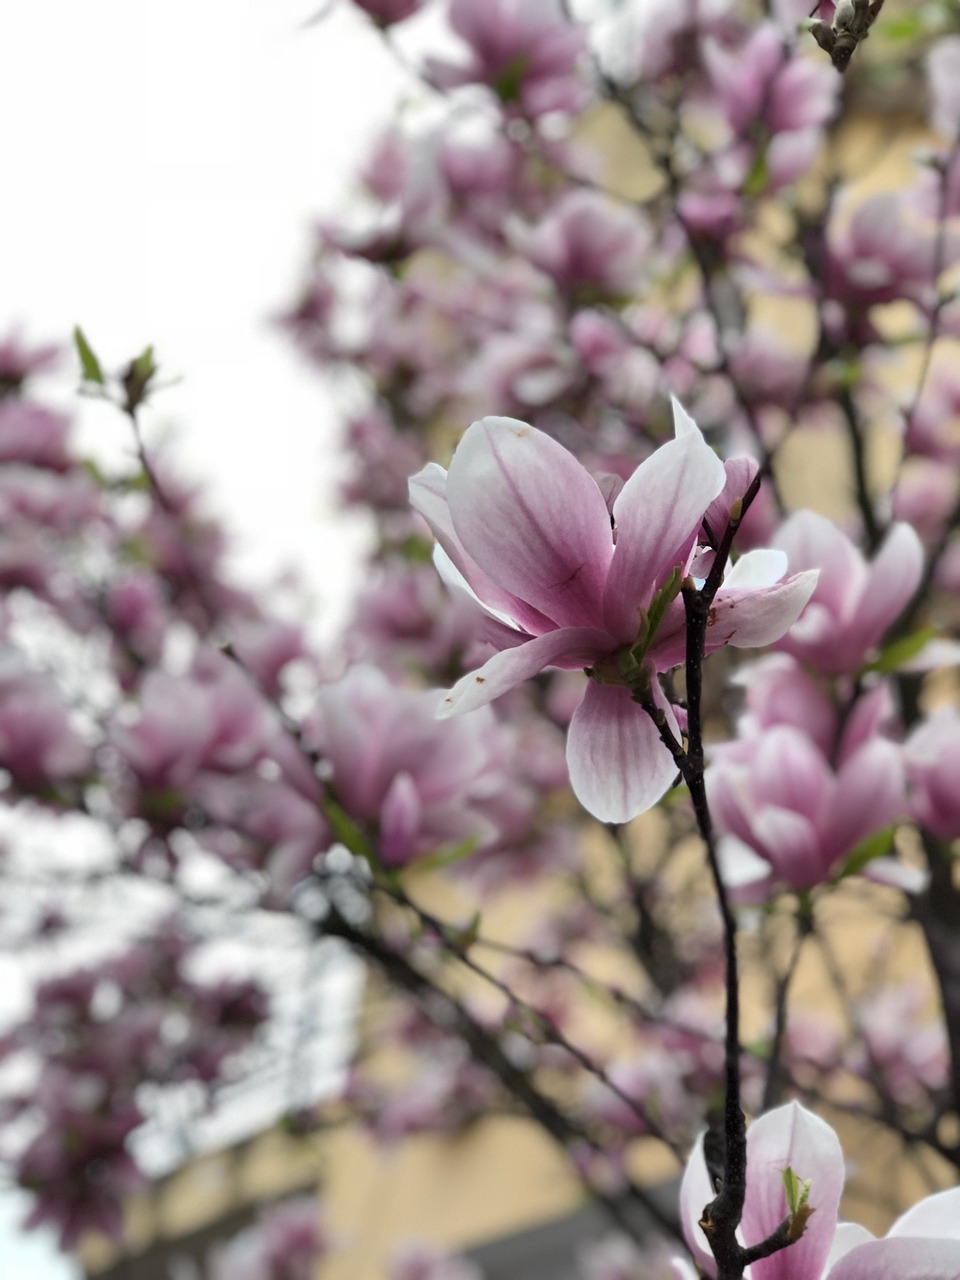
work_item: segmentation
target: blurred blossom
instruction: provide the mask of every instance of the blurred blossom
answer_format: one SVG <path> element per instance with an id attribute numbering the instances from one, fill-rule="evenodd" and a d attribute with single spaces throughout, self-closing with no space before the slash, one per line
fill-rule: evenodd
<path id="1" fill-rule="evenodd" d="M 216 1247 L 211 1254 L 209 1280 L 313 1280 L 318 1265 L 331 1251 L 331 1242 L 322 1221 L 318 1199 L 308 1194 L 260 1209 L 255 1224 L 242 1231 L 227 1243 Z"/>
<path id="2" fill-rule="evenodd" d="M 438 721 L 435 714 L 442 694 L 437 691 L 413 691 L 397 687 L 380 670 L 363 665 L 351 668 L 342 680 L 321 690 L 310 728 L 310 740 L 329 764 L 333 793 L 352 818 L 375 824 L 377 853 L 386 866 L 401 866 L 419 856 L 472 840 L 480 847 L 497 841 L 514 785 L 506 773 L 502 735 L 490 711 L 470 721 L 452 722 Z"/>
<path id="3" fill-rule="evenodd" d="M 400 1247 L 393 1254 L 389 1263 L 388 1280 L 483 1280 L 483 1273 L 478 1265 L 465 1258 L 459 1257 L 435 1246 L 412 1243 Z"/>
<path id="4" fill-rule="evenodd" d="M 911 732 L 904 745 L 904 754 L 909 784 L 909 804 L 912 815 L 919 824 L 941 839 L 948 840 L 960 835 L 960 790 L 956 784 L 960 773 L 960 712 L 953 706 L 944 706 L 922 719 Z"/>
<path id="5" fill-rule="evenodd" d="M 468 84 L 487 84 L 507 107 L 515 107 L 532 118 L 554 111 L 574 112 L 586 99 L 586 84 L 577 70 L 586 44 L 584 31 L 566 21 L 557 0 L 540 0 L 534 5 L 525 0 L 491 0 L 479 6 L 474 0 L 449 0 L 449 21 L 454 32 L 466 46 L 467 60 L 452 62 L 433 57 L 427 60 L 429 78 L 445 89 Z"/>
<path id="6" fill-rule="evenodd" d="M 831 703 L 801 668 L 780 663 L 759 667 L 760 678 L 755 685 L 744 672 L 748 690 L 747 712 L 738 725 L 738 738 L 712 747 L 706 778 L 710 807 L 719 831 L 725 836 L 722 851 L 729 883 L 740 893 L 764 898 L 779 885 L 806 891 L 823 882 L 862 840 L 903 816 L 906 804 L 903 760 L 900 746 L 876 733 L 889 716 L 889 688 L 879 684 L 844 723 Z"/>
<path id="7" fill-rule="evenodd" d="M 797 623 L 776 644 L 827 675 L 853 674 L 869 659 L 913 596 L 923 572 L 923 549 L 916 531 L 905 523 L 894 524 L 869 565 L 859 548 L 830 520 L 807 510 L 787 518 L 772 543 L 786 553 L 791 571 L 818 569 L 819 580 Z"/>

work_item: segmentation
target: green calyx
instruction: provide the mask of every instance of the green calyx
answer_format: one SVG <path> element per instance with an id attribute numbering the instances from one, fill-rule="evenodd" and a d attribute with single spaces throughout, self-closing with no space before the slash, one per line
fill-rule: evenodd
<path id="1" fill-rule="evenodd" d="M 648 608 L 638 610 L 639 618 L 637 637 L 631 645 L 622 647 L 610 656 L 602 658 L 593 666 L 587 669 L 587 674 L 598 682 L 635 688 L 649 681 L 649 675 L 644 670 L 644 662 L 670 605 L 680 592 L 683 580 L 683 570 L 678 566 L 672 572 L 664 584 L 655 594 Z"/>

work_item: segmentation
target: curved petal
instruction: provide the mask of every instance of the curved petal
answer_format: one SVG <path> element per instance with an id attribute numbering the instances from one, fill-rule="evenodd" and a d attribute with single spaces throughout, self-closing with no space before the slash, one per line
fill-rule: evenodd
<path id="1" fill-rule="evenodd" d="M 770 586 L 780 581 L 787 572 L 788 564 L 786 553 L 776 549 L 755 549 L 739 557 L 727 574 L 724 581 L 724 587 L 757 588 Z"/>
<path id="2" fill-rule="evenodd" d="M 698 1139 L 688 1159 L 681 1182 L 679 1197 L 680 1224 L 686 1241 L 700 1268 L 708 1276 L 716 1276 L 716 1264 L 702 1229 L 698 1225 L 705 1208 L 715 1197 L 706 1165 L 703 1148 L 704 1139 L 702 1134 Z"/>
<path id="3" fill-rule="evenodd" d="M 831 866 L 823 860 L 816 831 L 811 820 L 805 816 L 788 809 L 766 806 L 758 812 L 753 821 L 754 842 L 762 846 L 778 877 L 797 890 L 810 889 L 826 877 Z"/>
<path id="4" fill-rule="evenodd" d="M 735 905 L 754 904 L 767 901 L 772 895 L 772 870 L 769 861 L 763 858 L 750 846 L 735 836 L 722 836 L 718 842 L 717 855 L 722 878 Z"/>
<path id="5" fill-rule="evenodd" d="M 905 815 L 906 811 L 905 774 L 901 747 L 889 740 L 877 738 L 852 755 L 838 771 L 836 790 L 828 806 L 823 827 L 823 838 L 835 858 L 848 852 L 870 833 L 877 831 Z"/>
<path id="6" fill-rule="evenodd" d="M 782 582 L 766 587 L 723 586 L 715 598 L 707 630 L 706 648 L 708 652 L 727 644 L 747 648 L 764 647 L 781 638 L 795 622 L 811 597 L 817 584 L 817 570 L 811 570 L 796 574 Z"/>
<path id="7" fill-rule="evenodd" d="M 907 1238 L 901 1237 L 870 1242 L 855 1248 L 840 1259 L 828 1274 L 827 1280 L 960 1280 L 960 1241 L 952 1240 Z"/>
<path id="8" fill-rule="evenodd" d="M 693 418 L 685 409 L 676 396 L 671 396 L 671 405 L 674 427 L 674 435 L 678 438 L 685 435 L 697 435 L 702 437 L 698 426 Z"/>
<path id="9" fill-rule="evenodd" d="M 637 608 L 647 606 L 658 583 L 686 557 L 707 508 L 722 490 L 726 479 L 722 462 L 711 450 L 698 430 L 691 430 L 658 448 L 628 479 L 614 505 L 617 540 L 603 598 L 608 628 L 625 641 L 633 639 L 637 630 Z"/>
<path id="10" fill-rule="evenodd" d="M 674 1257 L 669 1261 L 674 1273 L 675 1280 L 697 1280 L 697 1273 L 688 1261 L 677 1257 Z"/>
<path id="11" fill-rule="evenodd" d="M 632 699 L 626 688 L 591 681 L 570 723 L 567 747 L 567 761 L 573 791 L 585 808 L 601 821 L 615 823 L 627 822 L 653 806 L 670 787 L 677 773 L 676 766 L 651 719 Z M 661 695 L 656 699 L 664 709 L 673 732 L 679 737 L 679 731 L 672 711 Z"/>
<path id="12" fill-rule="evenodd" d="M 437 463 L 429 463 L 409 480 L 408 487 L 411 504 L 427 522 L 447 560 L 447 564 L 457 571 L 479 602 L 498 616 L 512 619 L 533 636 L 553 629 L 553 623 L 540 612 L 498 585 L 465 551 L 454 528 L 447 498 L 448 474 Z M 442 575 L 445 568 L 442 561 L 437 566 Z"/>
<path id="13" fill-rule="evenodd" d="M 928 1196 L 899 1217 L 888 1232 L 888 1237 L 928 1237 L 960 1240 L 960 1186 Z"/>
<path id="14" fill-rule="evenodd" d="M 788 1214 L 782 1175 L 788 1165 L 800 1180 L 811 1180 L 809 1203 L 814 1209 L 802 1238 L 782 1251 L 751 1266 L 752 1280 L 807 1280 L 821 1276 L 837 1227 L 837 1213 L 844 1180 L 844 1158 L 837 1136 L 828 1124 L 795 1102 L 766 1113 L 753 1122 L 747 1133 L 747 1186 L 742 1228 L 745 1244 L 756 1244 L 774 1232 Z"/>
<path id="15" fill-rule="evenodd" d="M 461 439 L 450 465 L 446 489 L 453 526 L 466 553 L 502 588 L 534 607 L 562 627 L 588 626 L 600 620 L 600 603 L 613 548 L 609 513 L 597 483 L 568 450 L 537 429 L 511 418 L 488 417 L 472 424 Z"/>
<path id="16" fill-rule="evenodd" d="M 905 608 L 919 585 L 924 566 L 924 550 L 916 530 L 909 524 L 901 522 L 893 525 L 868 570 L 866 583 L 856 614 L 856 628 L 863 641 L 863 647 L 867 651 L 876 645 L 890 626 Z"/>
<path id="17" fill-rule="evenodd" d="M 439 718 L 468 712 L 488 703 L 549 666 L 559 666 L 569 669 L 588 666 L 600 656 L 611 652 L 614 647 L 611 637 L 602 631 L 586 628 L 564 628 L 556 630 L 495 654 L 478 670 L 467 674 L 441 699 L 437 712 Z"/>
<path id="18" fill-rule="evenodd" d="M 847 1223 L 839 1223 L 826 1262 L 827 1275 L 829 1270 L 837 1261 L 859 1245 L 873 1241 L 875 1237 L 865 1228 L 859 1224 Z"/>
<path id="19" fill-rule="evenodd" d="M 832 520 L 808 510 L 802 510 L 791 515 L 781 526 L 774 539 L 774 545 L 787 553 L 791 570 L 821 569 L 814 600 L 832 613 L 835 622 L 845 621 L 857 606 L 867 577 L 867 567 L 861 553 Z"/>

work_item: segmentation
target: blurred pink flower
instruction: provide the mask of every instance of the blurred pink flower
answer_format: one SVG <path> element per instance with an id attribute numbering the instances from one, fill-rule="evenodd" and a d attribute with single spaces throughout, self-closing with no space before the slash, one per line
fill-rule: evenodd
<path id="1" fill-rule="evenodd" d="M 451 0 L 449 14 L 450 26 L 470 50 L 466 61 L 457 63 L 431 58 L 427 64 L 428 75 L 442 88 L 479 83 L 491 86 L 506 105 L 514 105 L 533 117 L 553 111 L 575 111 L 585 99 L 586 85 L 578 72 L 578 63 L 587 43 L 583 31 L 566 20 L 556 0 L 487 0 L 479 5 L 475 0 Z"/>
<path id="2" fill-rule="evenodd" d="M 953 706 L 944 706 L 931 713 L 915 727 L 904 744 L 904 755 L 909 783 L 909 803 L 911 812 L 916 821 L 940 839 L 949 840 L 960 834 L 960 789 L 957 784 L 960 777 L 960 712 Z"/>
<path id="3" fill-rule="evenodd" d="M 338 802 L 354 820 L 377 823 L 376 852 L 386 866 L 400 866 L 418 856 L 472 839 L 482 846 L 496 841 L 499 833 L 498 815 L 508 803 L 513 784 L 505 769 L 505 749 L 497 724 L 489 711 L 477 720 L 453 725 L 436 720 L 440 692 L 400 689 L 382 672 L 370 666 L 354 666 L 340 681 L 322 688 L 309 729 L 310 743 L 322 753 L 331 771 L 331 787 Z"/>
<path id="4" fill-rule="evenodd" d="M 809 511 L 801 511 L 787 518 L 772 543 L 786 553 L 791 571 L 819 569 L 819 581 L 799 620 L 777 645 L 827 675 L 854 674 L 874 653 L 885 634 L 901 614 L 919 584 L 923 569 L 923 548 L 914 528 L 902 523 L 892 525 L 873 561 L 869 565 L 860 550 L 831 520 Z"/>
<path id="5" fill-rule="evenodd" d="M 741 893 L 766 896 L 778 882 L 803 891 L 823 882 L 862 840 L 903 816 L 905 810 L 904 769 L 900 745 L 877 734 L 890 715 L 890 690 L 882 684 L 861 700 L 842 726 L 836 708 L 813 679 L 788 659 L 774 657 L 740 674 L 748 690 L 747 711 L 738 724 L 738 738 L 712 747 L 706 778 L 709 802 L 718 830 L 725 838 L 721 847 L 729 882 Z"/>

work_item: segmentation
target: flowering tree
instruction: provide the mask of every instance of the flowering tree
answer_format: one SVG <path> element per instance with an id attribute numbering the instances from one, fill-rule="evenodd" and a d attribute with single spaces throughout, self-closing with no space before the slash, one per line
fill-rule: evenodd
<path id="1" fill-rule="evenodd" d="M 624 1239 L 587 1261 L 592 1274 L 859 1279 L 960 1276 L 960 1129 L 960 893 L 951 841 L 960 835 L 960 718 L 952 700 L 960 517 L 959 384 L 955 370 L 960 42 L 942 14 L 885 35 L 874 5 L 823 5 L 810 34 L 796 5 L 598 5 L 590 22 L 547 0 L 352 0 L 384 47 L 411 70 L 410 103 L 363 168 L 357 208 L 319 226 L 313 271 L 282 323 L 341 395 L 351 470 L 343 501 L 374 513 L 379 545 L 341 642 L 322 654 L 263 597 L 228 581 L 221 534 L 141 431 L 158 372 L 148 350 L 113 376 L 78 332 L 84 386 L 129 417 L 136 462 L 109 475 L 76 455 L 66 422 L 33 397 L 32 381 L 52 355 L 9 342 L 0 352 L 4 612 L 0 755 L 11 813 L 7 937 L 60 958 L 35 986 L 35 1011 L 3 1042 L 32 1072 L 8 1097 L 10 1170 L 70 1246 L 87 1229 L 122 1232 L 118 1202 L 142 1176 L 129 1146 L 152 1107 L 185 1081 L 205 1099 L 269 1025 L 269 1000 L 254 978 L 210 976 L 202 963 L 217 937 L 246 930 L 308 954 L 336 939 L 358 952 L 396 993 L 387 1031 L 410 1053 L 410 1083 L 388 1088 L 358 1060 L 345 1100 L 381 1142 L 507 1110 L 539 1125 L 626 1234 L 639 1201 L 674 1243 L 642 1256 Z M 840 162 L 858 83 L 897 71 L 896 35 L 924 38 L 931 129 L 910 181 L 864 197 Z M 838 1221 L 844 1157 L 829 1118 L 854 1143 L 879 1132 L 929 1183 L 927 1200 L 895 1204 L 886 1238 Z M 336 1243 L 294 1203 L 213 1259 L 213 1273 L 299 1278 Z M 676 1216 L 656 1207 L 634 1156 L 656 1146 L 685 1168 Z M 470 1276 L 470 1267 L 420 1247 L 397 1256 L 395 1276 Z M 120 893 L 130 906 L 127 936 L 71 950 Z M 524 893 L 536 927 L 503 932 L 497 903 Z M 814 505 L 829 482 L 844 499 L 829 518 L 797 503 L 804 477 Z M 457 54 L 427 51 L 438 10 Z M 437 906 L 436 883 L 452 884 L 464 909 Z M 863 965 L 841 954 L 854 920 Z M 902 1196 L 893 1179 L 862 1194 Z M 28 834 L 51 833 L 40 857 Z"/>

